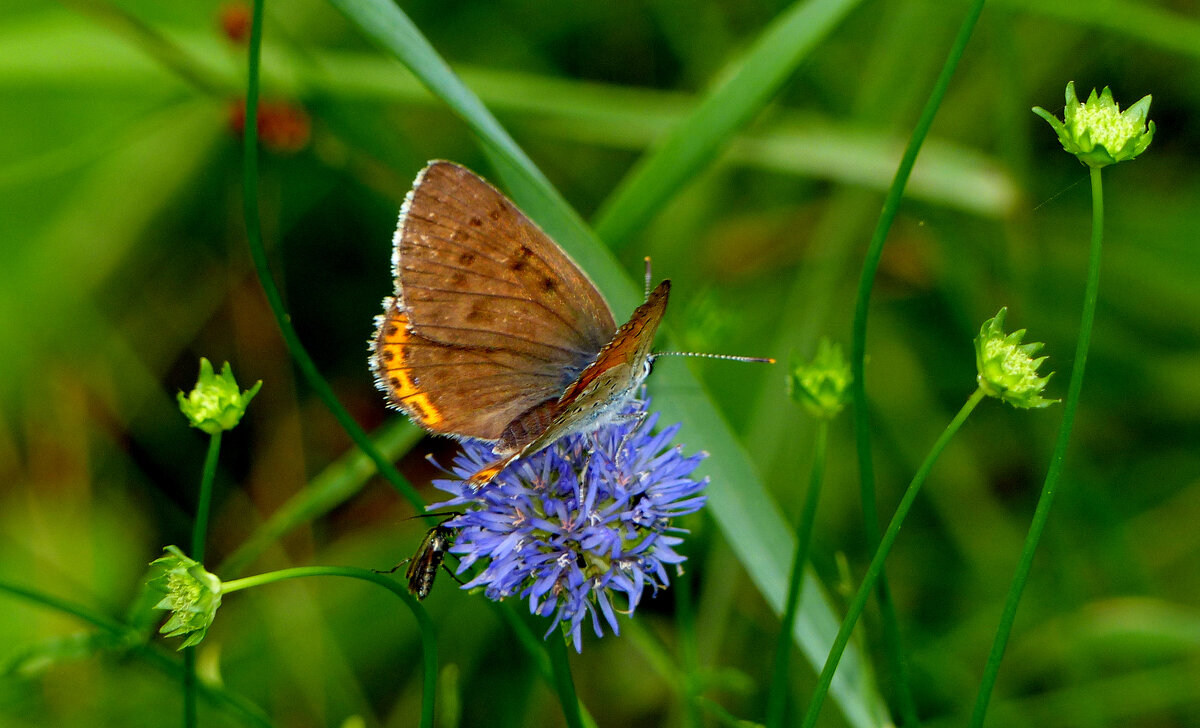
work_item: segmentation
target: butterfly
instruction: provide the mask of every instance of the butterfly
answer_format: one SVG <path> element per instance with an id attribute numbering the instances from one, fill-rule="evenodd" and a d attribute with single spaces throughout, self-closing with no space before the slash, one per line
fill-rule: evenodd
<path id="1" fill-rule="evenodd" d="M 419 173 L 403 204 L 393 242 L 394 295 L 384 299 L 371 346 L 371 365 L 377 386 L 391 404 L 431 433 L 491 442 L 496 459 L 473 474 L 467 482 L 477 491 L 519 458 L 531 455 L 568 434 L 591 431 L 614 421 L 648 375 L 655 359 L 650 347 L 667 308 L 671 281 L 662 280 L 619 328 L 600 291 L 575 262 L 509 199 L 470 169 L 448 161 L 432 161 Z"/>

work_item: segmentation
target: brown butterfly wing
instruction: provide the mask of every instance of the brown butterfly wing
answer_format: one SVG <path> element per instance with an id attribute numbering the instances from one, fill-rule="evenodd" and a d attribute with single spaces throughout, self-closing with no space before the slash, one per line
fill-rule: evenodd
<path id="1" fill-rule="evenodd" d="M 644 379 L 654 337 L 665 313 L 670 291 L 670 280 L 663 280 L 649 295 L 646 301 L 635 310 L 629 321 L 620 327 L 594 360 L 568 387 L 557 401 L 549 400 L 523 414 L 507 428 L 495 449 L 501 457 L 478 471 L 467 480 L 476 491 L 490 481 L 516 459 L 535 452 L 572 432 L 583 431 L 605 419 L 605 412 L 610 414 Z"/>
<path id="2" fill-rule="evenodd" d="M 568 387 L 561 396 L 559 404 L 564 412 L 570 411 L 582 393 L 606 373 L 619 366 L 624 366 L 629 378 L 628 387 L 632 388 L 643 364 L 649 357 L 656 332 L 665 314 L 671 286 L 670 280 L 663 280 L 649 295 L 646 301 L 635 310 L 629 321 L 622 325 L 598 354 L 593 362 Z M 622 386 L 623 382 L 618 378 L 611 386 Z"/>
<path id="3" fill-rule="evenodd" d="M 522 413 L 545 400 L 558 397 L 609 341 L 616 325 L 599 291 L 573 261 L 509 200 L 470 170 L 448 162 L 433 162 L 421 172 L 405 203 L 395 238 L 394 265 L 397 287 L 397 298 L 385 300 L 385 314 L 379 319 L 372 360 L 378 382 L 391 401 L 428 430 L 494 441 Z"/>

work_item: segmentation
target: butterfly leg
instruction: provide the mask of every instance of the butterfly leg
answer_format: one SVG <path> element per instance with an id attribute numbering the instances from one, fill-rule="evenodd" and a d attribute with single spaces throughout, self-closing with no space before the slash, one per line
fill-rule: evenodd
<path id="1" fill-rule="evenodd" d="M 614 422 L 632 422 L 634 423 L 623 437 L 617 449 L 616 459 L 619 464 L 629 441 L 638 430 L 647 415 L 647 411 L 643 410 L 637 413 L 630 413 L 619 415 L 614 419 Z"/>

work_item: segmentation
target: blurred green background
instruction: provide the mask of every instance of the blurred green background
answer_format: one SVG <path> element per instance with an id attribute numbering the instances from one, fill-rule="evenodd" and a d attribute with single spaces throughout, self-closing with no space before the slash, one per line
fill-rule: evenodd
<path id="1" fill-rule="evenodd" d="M 0 0 L 0 578 L 122 619 L 138 603 L 145 567 L 167 543 L 187 544 L 206 441 L 177 412 L 174 393 L 195 383 L 199 356 L 232 363 L 240 382 L 265 385 L 221 453 L 207 564 L 216 571 L 293 496 L 319 486 L 330 494 L 295 530 L 234 562 L 241 575 L 309 563 L 386 568 L 412 553 L 426 527 L 380 478 L 353 478 L 351 443 L 293 368 L 248 260 L 241 206 L 241 99 L 245 83 L 245 6 L 213 2 Z M 1158 135 L 1141 159 L 1106 170 L 1106 246 L 1093 350 L 1063 482 L 1003 666 L 989 726 L 1197 727 L 1200 711 L 1200 124 L 1200 5 L 1191 0 L 994 0 L 985 11 L 920 158 L 886 249 L 873 299 L 867 352 L 881 511 L 888 515 L 926 450 L 975 385 L 971 340 L 982 321 L 1008 305 L 1010 325 L 1047 344 L 1052 396 L 1063 397 L 1079 319 L 1090 212 L 1087 174 L 1029 107 L 1060 113 L 1064 85 L 1110 87 L 1123 107 L 1151 92 Z M 846 345 L 862 253 L 905 140 L 966 9 L 965 2 L 856 2 L 722 152 L 646 221 L 607 242 L 632 277 L 647 254 L 676 287 L 668 322 L 679 345 L 690 350 L 808 358 L 822 334 Z M 385 426 L 404 473 L 433 501 L 426 452 L 448 460 L 452 445 L 420 436 L 384 408 L 366 366 L 366 342 L 389 281 L 390 238 L 403 196 L 426 159 L 449 158 L 495 178 L 468 129 L 335 9 L 317 0 L 267 3 L 259 192 L 266 243 L 296 329 L 344 404 L 368 431 Z M 594 220 L 637 159 L 686 115 L 788 4 L 777 0 L 612 2 L 404 0 L 401 7 L 584 218 Z M 888 563 L 920 715 L 933 727 L 964 724 L 1044 472 L 1062 408 L 1020 413 L 991 400 L 980 408 L 937 465 Z M 411 614 L 392 596 L 366 585 L 306 579 L 231 595 L 198 654 L 202 674 L 264 710 L 275 726 L 415 726 L 420 702 L 419 647 Z M 688 578 L 643 604 L 621 637 L 587 638 L 573 665 L 579 695 L 603 726 L 670 726 L 760 719 L 778 621 L 707 513 L 688 519 Z M 104 638 L 80 620 L 0 592 L 0 726 L 177 725 L 181 695 L 170 670 Z M 556 701 L 494 611 L 443 577 L 425 604 L 437 623 L 442 674 L 439 726 L 554 726 L 563 722 Z M 734 428 L 791 523 L 807 482 L 813 424 L 784 394 L 784 368 L 667 360 L 655 368 L 654 397 L 686 396 L 677 374 L 690 365 Z M 812 559 L 839 612 L 866 564 L 849 416 L 835 422 Z M 815 680 L 810 664 L 793 656 L 793 698 L 803 706 Z M 695 655 L 680 643 L 679 595 L 695 608 Z M 201 702 L 203 726 L 244 725 L 239 713 Z M 858 639 L 879 666 L 878 615 L 869 609 Z M 832 703 L 821 724 L 848 724 Z M 685 709 L 689 693 L 709 701 L 699 713 Z"/>

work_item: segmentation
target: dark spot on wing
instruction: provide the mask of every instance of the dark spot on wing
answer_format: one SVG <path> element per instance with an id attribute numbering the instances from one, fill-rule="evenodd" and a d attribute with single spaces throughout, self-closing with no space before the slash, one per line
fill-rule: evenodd
<path id="1" fill-rule="evenodd" d="M 469 221 L 469 224 L 474 227 L 482 227 L 483 223 L 482 219 L 477 216 L 472 216 Z"/>
<path id="2" fill-rule="evenodd" d="M 467 266 L 471 265 L 475 260 L 476 257 L 474 253 L 470 252 L 463 252 L 458 259 L 460 264 Z"/>
<path id="3" fill-rule="evenodd" d="M 489 313 L 485 309 L 482 301 L 475 303 L 465 317 L 466 321 L 474 323 L 481 323 L 490 321 L 491 317 Z"/>
<path id="4" fill-rule="evenodd" d="M 557 286 L 557 281 L 551 278 L 545 278 L 542 282 L 542 288 L 545 292 L 549 293 L 555 290 Z"/>

